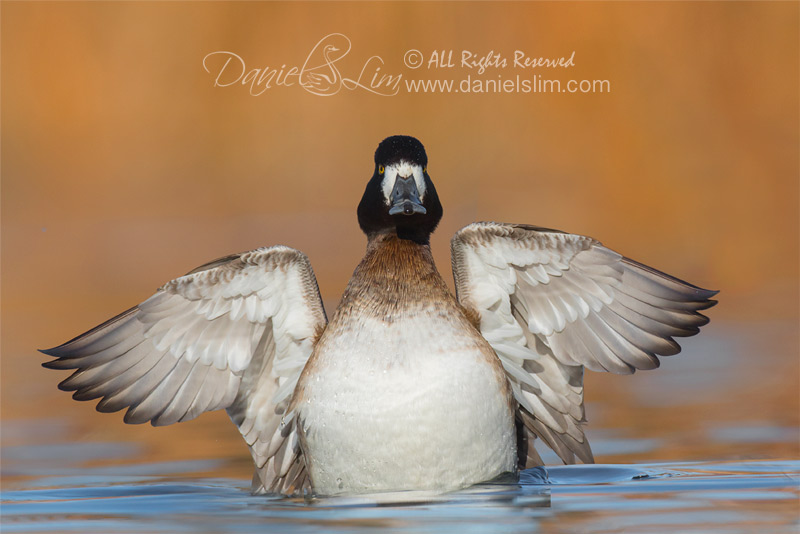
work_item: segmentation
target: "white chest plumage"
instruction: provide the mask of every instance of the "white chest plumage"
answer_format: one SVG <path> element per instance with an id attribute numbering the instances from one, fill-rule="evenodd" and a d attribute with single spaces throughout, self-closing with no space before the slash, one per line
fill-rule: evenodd
<path id="1" fill-rule="evenodd" d="M 512 411 L 508 401 L 508 388 L 488 345 L 463 330 L 465 322 L 431 309 L 423 310 L 384 321 L 369 313 L 338 323 L 335 318 L 317 348 L 313 371 L 304 382 L 304 392 L 296 407 L 307 465 L 315 490 L 321 494 L 422 489 L 443 491 L 464 487 L 515 469 L 516 441 Z"/>

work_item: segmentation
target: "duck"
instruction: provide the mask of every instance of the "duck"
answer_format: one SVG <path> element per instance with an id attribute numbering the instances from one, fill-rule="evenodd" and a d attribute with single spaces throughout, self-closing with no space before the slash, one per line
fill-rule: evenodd
<path id="1" fill-rule="evenodd" d="M 405 491 L 449 492 L 544 464 L 534 444 L 539 440 L 567 464 L 595 462 L 584 429 L 583 369 L 623 374 L 659 367 L 660 358 L 681 351 L 675 339 L 694 335 L 710 320 L 700 312 L 716 304 L 715 291 L 703 289 L 623 256 L 590 237 L 524 224 L 475 222 L 459 230 L 450 241 L 455 294 L 451 292 L 433 260 L 429 238 L 444 215 L 422 142 L 411 136 L 395 135 L 382 140 L 375 151 L 373 171 L 357 209 L 359 227 L 367 237 L 366 250 L 329 321 L 310 261 L 302 252 L 281 244 L 222 257 L 166 283 L 143 302 L 63 344 L 40 352 L 52 358 L 43 367 L 74 372 L 58 385 L 79 401 L 96 400 L 99 413 L 125 410 L 124 423 L 163 426 L 193 419 L 208 411 L 225 410 L 247 444 L 254 463 L 253 493 L 286 495 L 349 495 Z"/>

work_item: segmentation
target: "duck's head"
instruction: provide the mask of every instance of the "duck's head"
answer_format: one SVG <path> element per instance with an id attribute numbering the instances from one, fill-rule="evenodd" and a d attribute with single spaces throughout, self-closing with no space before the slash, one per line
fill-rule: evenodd
<path id="1" fill-rule="evenodd" d="M 407 239 L 420 243 L 429 243 L 429 238 L 441 219 L 443 211 L 434 186 L 427 172 L 427 156 L 423 145 L 414 137 L 398 135 L 386 138 L 379 145 L 375 153 L 375 164 L 374 173 L 367 186 L 358 208 L 359 225 L 367 236 L 383 233 L 396 233 L 402 239 Z"/>

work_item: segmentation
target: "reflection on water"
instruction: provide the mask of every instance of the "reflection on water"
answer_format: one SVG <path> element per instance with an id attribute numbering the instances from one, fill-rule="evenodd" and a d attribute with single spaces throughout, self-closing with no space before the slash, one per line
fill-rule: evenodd
<path id="1" fill-rule="evenodd" d="M 190 462 L 125 465 L 125 453 L 136 452 L 124 444 L 92 443 L 75 450 L 66 445 L 8 450 L 4 456 L 4 475 L 13 476 L 24 472 L 42 475 L 14 483 L 16 489 L 2 493 L 3 532 L 255 532 L 267 529 L 297 532 L 327 532 L 374 529 L 390 532 L 530 532 L 538 529 L 557 532 L 616 532 L 623 529 L 639 532 L 697 531 L 744 532 L 783 532 L 797 527 L 800 461 L 703 462 L 623 465 L 583 465 L 540 468 L 523 471 L 519 480 L 484 484 L 459 492 L 437 496 L 412 492 L 363 497 L 288 499 L 249 495 L 249 484 L 243 480 L 191 476 L 215 469 L 214 462 Z M 107 458 L 115 455 L 120 464 L 109 467 L 88 467 L 98 453 Z M 47 465 L 48 475 L 32 467 L 40 461 Z M 66 452 L 60 456 L 53 456 L 56 447 Z"/>

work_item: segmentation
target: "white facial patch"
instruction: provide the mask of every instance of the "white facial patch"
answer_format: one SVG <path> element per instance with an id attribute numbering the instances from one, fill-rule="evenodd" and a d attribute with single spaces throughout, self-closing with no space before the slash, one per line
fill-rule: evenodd
<path id="1" fill-rule="evenodd" d="M 391 194 L 398 176 L 404 177 L 413 176 L 419 195 L 420 202 L 424 201 L 426 189 L 424 176 L 422 166 L 402 160 L 398 163 L 394 164 L 385 167 L 384 176 L 382 183 L 382 189 L 387 205 L 391 205 Z"/>

